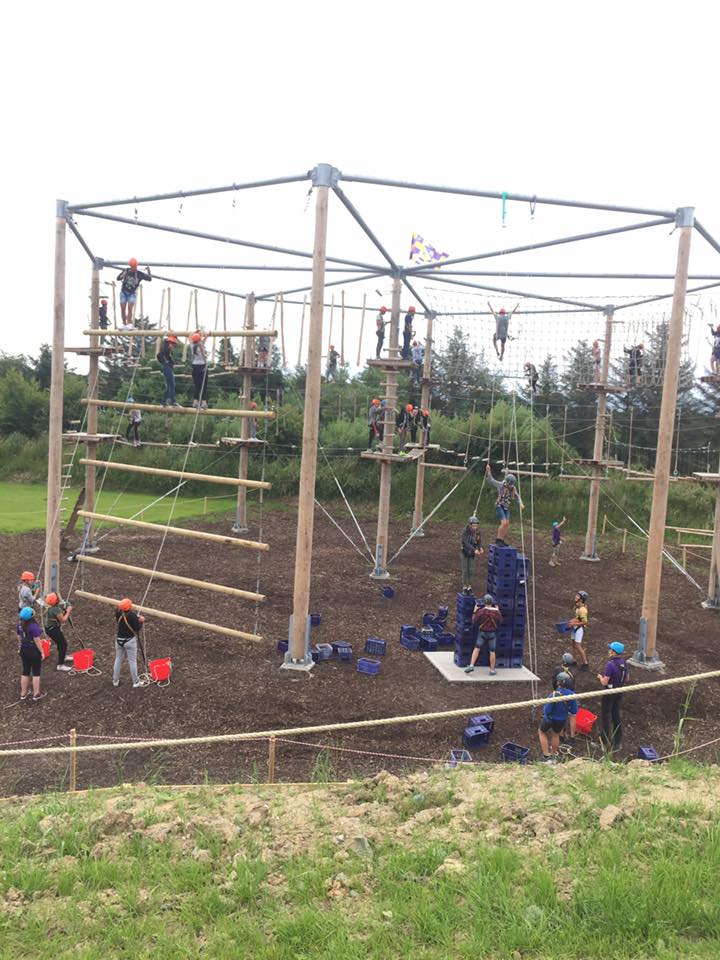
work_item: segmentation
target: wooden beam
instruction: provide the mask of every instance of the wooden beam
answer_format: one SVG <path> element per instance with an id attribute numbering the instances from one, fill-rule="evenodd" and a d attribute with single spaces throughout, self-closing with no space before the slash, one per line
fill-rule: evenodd
<path id="1" fill-rule="evenodd" d="M 192 578 L 172 574 L 150 569 L 108 560 L 82 554 L 79 554 L 76 559 L 80 562 L 102 567 L 120 570 L 132 574 L 136 574 L 169 582 L 229 595 L 241 599 L 261 602 L 266 599 L 265 595 L 218 584 L 210 583 Z"/>
<path id="2" fill-rule="evenodd" d="M 274 338 L 278 336 L 278 332 L 274 330 L 259 330 L 250 332 L 246 329 L 229 331 L 217 330 L 205 332 L 203 336 L 212 337 L 245 337 L 249 336 Z M 102 332 L 104 336 L 135 337 L 158 338 L 158 330 L 147 331 L 135 329 L 126 331 L 122 328 L 111 328 Z M 183 338 L 188 336 L 187 331 L 175 330 L 164 330 L 159 334 L 163 339 L 172 336 Z M 88 336 L 92 335 L 93 331 L 84 329 L 83 334 Z"/>
<path id="3" fill-rule="evenodd" d="M 194 619 L 144 606 L 136 608 L 144 614 L 177 623 L 198 628 L 212 632 L 251 641 L 263 641 L 261 636 Z M 92 600 L 116 607 L 120 603 L 118 599 L 104 596 L 82 590 L 76 590 L 75 595 L 82 598 Z"/>
<path id="4" fill-rule="evenodd" d="M 461 466 L 441 464 L 431 463 L 424 463 L 424 469 L 440 469 L 444 470 L 466 472 L 467 468 Z M 550 476 L 547 474 L 533 474 L 536 476 Z"/>
<path id="5" fill-rule="evenodd" d="M 160 524 L 86 511 L 78 511 L 79 516 L 120 525 L 169 533 L 194 539 L 199 539 L 262 551 L 270 550 L 268 544 L 259 542 L 244 540 L 232 537 Z"/>
<path id="6" fill-rule="evenodd" d="M 169 477 L 187 480 L 194 480 L 216 484 L 246 487 L 254 489 L 262 489 L 266 490 L 271 488 L 271 483 L 264 481 L 257 481 L 240 478 L 211 475 L 160 468 L 154 468 L 119 462 L 80 458 L 80 464 L 134 473 Z"/>
<path id="7" fill-rule="evenodd" d="M 183 407 L 163 406 L 159 404 L 147 404 L 134 402 L 130 404 L 121 401 L 82 399 L 81 404 L 86 405 L 92 405 L 114 409 L 128 410 L 132 408 L 147 412 L 158 412 L 169 414 L 197 416 L 235 417 L 256 417 L 262 419 L 273 419 L 276 414 L 271 411 L 253 411 L 233 409 L 221 409 L 215 408 L 199 410 L 191 407 Z"/>

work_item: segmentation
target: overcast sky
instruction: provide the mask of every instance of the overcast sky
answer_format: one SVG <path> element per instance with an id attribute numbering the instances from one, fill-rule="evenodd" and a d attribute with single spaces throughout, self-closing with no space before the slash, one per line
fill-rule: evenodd
<path id="1" fill-rule="evenodd" d="M 301 173 L 324 161 L 346 172 L 475 188 L 670 209 L 692 203 L 705 226 L 720 237 L 720 198 L 717 187 L 717 12 L 710 3 L 480 3 L 250 4 L 154 2 L 127 8 L 88 3 L 15 6 L 6 21 L 2 69 L 5 90 L 4 221 L 6 352 L 32 352 L 51 337 L 54 209 L 57 196 L 74 203 Z M 503 230 L 499 202 L 462 200 L 348 184 L 343 188 L 397 259 L 405 263 L 412 230 L 455 256 L 629 221 L 594 213 L 537 209 L 532 221 L 527 205 L 509 205 Z M 311 250 L 313 222 L 305 183 L 270 191 L 202 200 L 140 206 L 139 218 Z M 664 227 L 578 250 L 559 247 L 531 261 L 517 258 L 507 268 L 674 271 L 677 236 Z M 95 253 L 105 257 L 226 263 L 276 263 L 267 255 L 77 218 Z M 87 321 L 89 262 L 72 237 L 68 238 L 67 343 L 77 342 Z M 297 276 L 167 271 L 161 273 L 241 291 L 265 292 L 302 285 Z M 515 281 L 516 289 L 611 300 L 637 292 L 663 292 L 657 282 L 641 287 L 580 280 L 555 284 Z M 338 203 L 330 206 L 330 253 L 383 263 Z M 561 347 L 568 318 L 533 319 L 533 345 Z M 364 291 L 373 310 L 389 296 L 389 282 L 346 288 L 346 303 L 359 305 Z M 690 270 L 720 273 L 720 259 L 695 236 Z M 472 310 L 477 295 L 434 293 L 433 307 Z M 286 308 L 288 355 L 296 354 L 300 307 Z M 185 325 L 188 291 L 173 288 L 173 318 Z M 146 292 L 146 311 L 157 317 L 163 283 L 156 281 Z M 215 297 L 201 294 L 201 323 L 214 325 Z M 347 339 L 357 347 L 359 313 L 347 313 Z M 240 323 L 243 304 L 229 301 L 229 322 Z M 370 353 L 372 314 L 367 315 L 365 353 Z M 487 325 L 473 332 L 484 343 Z M 133 218 L 133 207 L 116 211 Z"/>

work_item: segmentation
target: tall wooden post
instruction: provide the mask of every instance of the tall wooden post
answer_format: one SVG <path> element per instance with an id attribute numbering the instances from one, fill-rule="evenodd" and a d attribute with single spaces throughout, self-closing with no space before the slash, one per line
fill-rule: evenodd
<path id="1" fill-rule="evenodd" d="M 380 484 L 376 541 L 375 566 L 370 576 L 377 579 L 385 579 L 390 577 L 386 567 L 388 556 L 392 461 L 383 458 L 380 463 Z M 397 370 L 389 366 L 386 372 L 386 380 L 383 440 L 381 446 L 381 454 L 393 454 L 396 415 L 397 393 Z M 399 333 L 401 282 L 399 277 L 394 277 L 393 282 L 388 360 L 399 360 Z"/>
<path id="2" fill-rule="evenodd" d="M 594 463 L 591 468 L 592 477 L 590 487 L 587 528 L 584 551 L 579 559 L 587 561 L 600 561 L 597 552 L 597 526 L 600 497 L 601 478 L 604 474 L 604 468 L 599 464 L 603 459 L 606 426 L 607 392 L 604 388 L 608 386 L 609 366 L 612 338 L 612 331 L 614 308 L 608 305 L 605 309 L 606 323 L 604 349 L 601 372 L 600 385 L 598 392 L 593 457 Z"/>
<path id="3" fill-rule="evenodd" d="M 53 338 L 49 418 L 46 540 L 44 579 L 43 585 L 45 592 L 59 590 L 59 573 L 61 520 L 60 511 L 61 505 L 62 445 L 64 378 L 65 281 L 67 201 L 57 200 L 56 205 L 55 238 Z"/>
<path id="4" fill-rule="evenodd" d="M 316 192 L 315 232 L 313 252 L 313 263 L 303 428 L 294 579 L 293 612 L 290 622 L 288 651 L 283 668 L 310 670 L 313 664 L 309 649 L 309 610 L 314 523 L 314 504 L 320 412 L 322 340 L 329 188 L 337 182 L 338 170 L 327 164 L 320 164 L 312 172 L 312 182 Z"/>
<path id="5" fill-rule="evenodd" d="M 710 568 L 707 599 L 703 602 L 703 607 L 716 609 L 720 607 L 720 482 L 716 486 L 716 497 L 714 517 L 714 528 L 712 544 Z M 720 481 L 720 475 L 717 480 Z"/>
<path id="6" fill-rule="evenodd" d="M 432 338 L 434 313 L 430 312 L 426 314 L 427 320 L 421 396 L 421 409 L 429 409 L 430 403 L 430 395 L 432 356 Z M 425 450 L 418 460 L 417 465 L 415 499 L 413 515 L 412 532 L 413 537 L 423 537 L 424 533 L 422 529 L 423 517 L 424 484 L 425 466 L 424 462 L 425 456 Z"/>
<path id="7" fill-rule="evenodd" d="M 685 207 L 677 209 L 676 226 L 680 229 L 672 307 L 667 340 L 666 361 L 658 433 L 658 440 L 654 475 L 653 494 L 647 551 L 642 609 L 639 636 L 639 648 L 633 661 L 649 668 L 662 668 L 656 653 L 657 626 L 672 449 L 674 419 L 676 404 L 691 237 L 694 220 L 694 207 Z"/>
<path id="8" fill-rule="evenodd" d="M 240 427 L 240 436 L 243 443 L 240 448 L 239 461 L 239 479 L 247 479 L 249 463 L 249 448 L 247 444 L 250 434 L 250 427 L 249 418 L 242 417 Z M 243 486 L 238 486 L 235 524 L 232 528 L 232 533 L 246 532 L 248 528 L 247 513 L 247 488 Z M 242 366 L 247 370 L 255 366 L 255 338 L 247 337 L 244 344 Z M 244 409 L 249 409 L 252 396 L 252 373 L 245 372 L 243 376 L 243 383 L 240 407 Z M 246 307 L 245 328 L 254 330 L 255 295 L 252 293 L 247 296 Z"/>

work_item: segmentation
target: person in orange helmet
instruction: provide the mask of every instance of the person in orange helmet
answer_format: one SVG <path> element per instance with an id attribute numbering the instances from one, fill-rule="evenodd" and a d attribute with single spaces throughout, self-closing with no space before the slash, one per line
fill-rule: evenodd
<path id="1" fill-rule="evenodd" d="M 404 441 L 406 431 L 410 424 L 410 415 L 412 412 L 412 404 L 408 404 L 399 410 L 396 417 L 396 430 L 401 446 Z"/>
<path id="2" fill-rule="evenodd" d="M 18 589 L 18 611 L 26 607 L 34 608 L 38 600 L 40 594 L 41 588 L 33 571 L 24 571 L 20 574 Z"/>
<path id="3" fill-rule="evenodd" d="M 421 447 L 426 448 L 429 446 L 430 442 L 431 422 L 429 409 L 425 408 L 420 413 L 420 421 L 422 428 L 422 438 Z"/>
<path id="4" fill-rule="evenodd" d="M 165 378 L 165 390 L 162 402 L 162 406 L 181 406 L 176 400 L 175 392 L 176 388 L 173 353 L 178 341 L 176 336 L 171 335 L 163 339 L 160 349 L 157 353 L 156 358 L 160 365 Z"/>
<path id="5" fill-rule="evenodd" d="M 376 354 L 376 359 L 380 359 L 385 337 L 385 327 L 390 323 L 390 319 L 386 320 L 385 317 L 388 311 L 388 307 L 381 306 L 376 318 L 376 335 L 377 339 Z"/>
<path id="6" fill-rule="evenodd" d="M 193 408 L 208 409 L 207 396 L 207 383 L 208 371 L 207 354 L 205 346 L 206 338 L 197 330 L 191 335 L 192 355 L 192 362 L 191 367 L 194 393 Z"/>
<path id="7" fill-rule="evenodd" d="M 124 661 L 127 659 L 131 676 L 133 688 L 141 688 L 146 685 L 139 678 L 137 666 L 137 658 L 139 635 L 144 623 L 144 617 L 137 615 L 133 610 L 132 601 L 128 598 L 122 598 L 114 612 L 114 616 L 116 623 L 116 654 L 113 669 L 112 683 L 115 687 L 119 686 L 121 669 Z"/>
<path id="8" fill-rule="evenodd" d="M 504 355 L 506 341 L 510 339 L 508 331 L 510 320 L 518 308 L 519 302 L 513 309 L 509 316 L 503 307 L 497 313 L 488 300 L 488 306 L 495 319 L 496 327 L 493 337 L 493 344 L 498 357 L 502 362 Z"/>
<path id="9" fill-rule="evenodd" d="M 137 300 L 137 292 L 141 282 L 146 279 L 149 283 L 152 279 L 150 269 L 146 267 L 144 272 L 138 269 L 138 261 L 134 257 L 129 260 L 128 267 L 121 271 L 116 279 L 122 282 L 120 294 L 120 302 L 122 325 L 132 327 L 134 311 Z"/>
<path id="10" fill-rule="evenodd" d="M 66 662 L 67 650 L 67 643 L 62 628 L 69 620 L 73 609 L 71 605 L 63 601 L 56 591 L 45 596 L 45 611 L 44 618 L 46 635 L 55 642 L 58 654 L 57 671 L 68 671 L 73 668 Z"/>
<path id="11" fill-rule="evenodd" d="M 371 403 L 368 413 L 368 426 L 369 430 L 368 441 L 368 450 L 372 450 L 374 438 L 382 442 L 384 431 L 384 412 L 379 399 L 374 398 Z"/>
<path id="12" fill-rule="evenodd" d="M 412 405 L 410 410 L 408 412 L 408 423 L 410 435 L 411 444 L 417 444 L 417 432 L 420 421 L 420 411 L 417 405 Z"/>

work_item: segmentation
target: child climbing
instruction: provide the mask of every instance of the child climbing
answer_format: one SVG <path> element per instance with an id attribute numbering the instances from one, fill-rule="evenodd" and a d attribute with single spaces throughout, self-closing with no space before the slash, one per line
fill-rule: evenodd
<path id="1" fill-rule="evenodd" d="M 573 652 L 576 661 L 580 663 L 580 671 L 588 671 L 588 662 L 584 646 L 589 617 L 588 608 L 588 595 L 585 591 L 581 590 L 575 594 L 574 603 L 574 616 L 567 622 L 571 629 Z"/>
<path id="2" fill-rule="evenodd" d="M 137 667 L 137 656 L 139 640 L 139 635 L 144 623 L 144 617 L 138 615 L 132 610 L 133 604 L 129 598 L 122 598 L 114 613 L 116 624 L 116 651 L 113 672 L 112 682 L 115 687 L 119 686 L 122 663 L 127 659 L 131 676 L 133 688 L 140 688 L 146 686 L 139 678 Z"/>
<path id="3" fill-rule="evenodd" d="M 334 345 L 330 345 L 327 359 L 326 374 L 326 379 L 328 382 L 331 380 L 336 382 L 338 369 L 338 361 L 340 358 L 339 352 L 335 349 Z"/>
<path id="4" fill-rule="evenodd" d="M 538 730 L 538 736 L 543 756 L 542 762 L 549 763 L 555 763 L 559 751 L 560 735 L 568 721 L 568 718 L 577 714 L 578 706 L 577 700 L 559 700 L 556 698 L 573 695 L 574 691 L 570 688 L 571 679 L 567 673 L 560 672 L 553 682 L 553 689 L 548 698 L 549 702 L 544 705 L 543 714 Z"/>
<path id="5" fill-rule="evenodd" d="M 488 306 L 495 319 L 496 327 L 493 337 L 493 345 L 498 358 L 502 361 L 504 356 L 506 340 L 514 338 L 509 337 L 508 329 L 510 320 L 518 308 L 519 301 L 508 316 L 505 308 L 501 308 L 497 313 L 488 300 Z"/>
<path id="6" fill-rule="evenodd" d="M 711 358 L 710 362 L 712 374 L 717 376 L 720 375 L 720 324 L 713 326 L 713 324 L 707 324 L 710 328 L 712 336 L 712 343 Z"/>
<path id="7" fill-rule="evenodd" d="M 141 447 L 139 431 L 140 425 L 142 421 L 142 414 L 140 410 L 135 409 L 131 409 L 129 413 L 129 420 L 126 432 L 126 441 L 130 443 L 130 435 L 133 434 L 133 447 Z M 128 397 L 128 403 L 133 403 L 134 401 L 132 397 Z"/>
<path id="8" fill-rule="evenodd" d="M 516 486 L 516 477 L 509 472 L 503 481 L 498 481 L 493 478 L 489 462 L 485 470 L 487 478 L 498 493 L 495 505 L 496 511 L 496 516 L 499 521 L 497 536 L 495 543 L 500 546 L 507 546 L 505 540 L 510 524 L 510 505 L 512 501 L 517 501 L 519 508 L 523 509 L 523 503 Z"/>
<path id="9" fill-rule="evenodd" d="M 149 283 L 152 279 L 150 269 L 146 268 L 145 272 L 138 270 L 138 261 L 134 257 L 129 260 L 128 267 L 119 273 L 116 279 L 122 282 L 119 299 L 123 326 L 133 326 L 133 317 L 137 296 L 137 292 L 141 282 L 146 279 Z"/>
<path id="10" fill-rule="evenodd" d="M 368 413 L 368 426 L 369 430 L 368 439 L 368 449 L 370 452 L 373 448 L 373 441 L 377 439 L 382 442 L 384 431 L 383 412 L 379 398 L 374 398 L 371 403 Z"/>
<path id="11" fill-rule="evenodd" d="M 191 365 L 193 385 L 193 402 L 193 408 L 208 409 L 207 395 L 208 377 L 208 368 L 206 346 L 206 338 L 197 330 L 191 335 L 192 353 L 192 361 Z"/>
<path id="12" fill-rule="evenodd" d="M 34 608 L 39 597 L 41 588 L 37 581 L 34 573 L 30 571 L 23 571 L 20 576 L 18 588 L 18 610 L 25 608 Z"/>
<path id="13" fill-rule="evenodd" d="M 403 334 L 403 345 L 401 355 L 403 359 L 409 359 L 411 355 L 411 349 L 410 344 L 415 332 L 413 326 L 415 315 L 415 306 L 410 306 L 404 319 Z"/>
<path id="14" fill-rule="evenodd" d="M 563 516 L 562 521 L 552 521 L 552 541 L 553 547 L 549 565 L 553 567 L 559 565 L 559 557 L 562 540 L 561 528 L 563 527 L 567 519 Z"/>
<path id="15" fill-rule="evenodd" d="M 61 627 L 69 621 L 73 609 L 71 605 L 63 601 L 57 593 L 53 592 L 45 596 L 45 632 L 56 644 L 58 655 L 57 671 L 68 671 L 72 668 L 66 663 L 67 647 L 67 642 Z"/>
<path id="16" fill-rule="evenodd" d="M 468 523 L 463 530 L 461 548 L 462 588 L 464 594 L 471 595 L 473 591 L 472 582 L 474 578 L 475 558 L 483 554 L 482 541 L 478 518 L 474 515 L 469 518 Z"/>
<path id="17" fill-rule="evenodd" d="M 182 406 L 176 402 L 175 390 L 176 388 L 173 353 L 178 341 L 176 336 L 170 335 L 162 341 L 161 347 L 157 353 L 156 358 L 160 364 L 165 380 L 165 389 L 162 401 L 162 406 Z"/>
<path id="18" fill-rule="evenodd" d="M 489 675 L 496 676 L 496 631 L 504 619 L 491 594 L 486 594 L 482 599 L 481 603 L 476 604 L 472 619 L 474 625 L 478 627 L 477 637 L 471 657 L 470 665 L 464 669 L 466 674 L 474 671 L 477 660 L 482 649 L 487 645 L 489 653 Z"/>
<path id="19" fill-rule="evenodd" d="M 535 365 L 528 361 L 524 365 L 524 369 L 527 380 L 528 387 L 534 395 L 537 391 L 537 386 L 539 377 Z"/>
<path id="20" fill-rule="evenodd" d="M 592 342 L 591 354 L 593 369 L 593 383 L 599 383 L 601 378 L 601 364 L 602 358 L 601 349 L 599 345 L 599 341 L 597 339 Z"/>
<path id="21" fill-rule="evenodd" d="M 377 339 L 376 352 L 376 359 L 380 358 L 381 352 L 383 347 L 385 336 L 385 328 L 390 322 L 390 320 L 385 320 L 385 315 L 388 311 L 388 307 L 382 306 L 381 307 L 376 317 L 376 335 Z"/>

